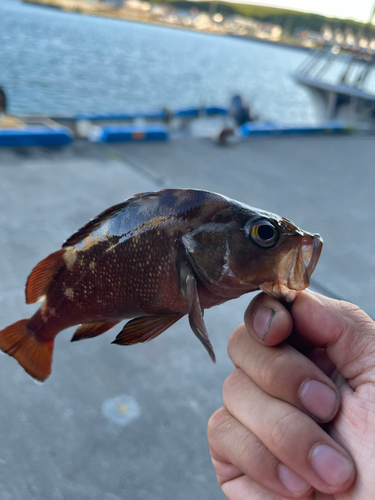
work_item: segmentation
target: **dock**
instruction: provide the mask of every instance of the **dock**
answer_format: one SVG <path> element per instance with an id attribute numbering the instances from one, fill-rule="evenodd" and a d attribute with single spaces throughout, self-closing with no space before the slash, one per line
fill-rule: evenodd
<path id="1" fill-rule="evenodd" d="M 323 253 L 312 278 L 312 289 L 357 304 L 375 318 L 375 233 L 373 229 L 375 209 L 375 143 L 372 136 L 347 136 L 257 137 L 223 147 L 205 138 L 184 138 L 158 143 L 99 144 L 78 140 L 63 148 L 0 148 L 0 328 L 32 314 L 36 307 L 24 304 L 24 283 L 34 265 L 56 249 L 77 229 L 103 210 L 137 193 L 172 187 L 207 189 L 286 217 L 305 230 L 320 233 L 324 241 Z M 211 414 L 222 405 L 221 392 L 223 381 L 233 368 L 226 352 L 226 343 L 231 332 L 240 323 L 251 294 L 205 312 L 205 320 L 218 361 L 215 366 L 191 331 L 186 317 L 150 343 L 127 347 L 110 345 L 122 326 L 113 329 L 97 338 L 71 344 L 72 328 L 56 337 L 52 376 L 40 387 L 8 356 L 1 356 L 0 373 L 1 408 L 0 498 L 6 500 L 17 498 L 45 500 L 216 500 L 224 498 L 217 484 L 206 441 L 206 425 Z M 102 407 L 129 395 L 139 408 L 139 416 L 127 425 L 122 425 L 107 416 Z M 118 403 L 114 411 L 127 412 L 127 404 Z"/>

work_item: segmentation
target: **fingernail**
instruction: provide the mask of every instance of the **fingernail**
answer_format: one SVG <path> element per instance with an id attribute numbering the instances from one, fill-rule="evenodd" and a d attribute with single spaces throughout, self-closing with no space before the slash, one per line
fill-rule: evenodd
<path id="1" fill-rule="evenodd" d="M 319 475 L 321 479 L 331 486 L 340 486 L 350 479 L 353 473 L 354 466 L 352 462 L 347 459 L 346 457 L 336 450 L 326 445 L 321 445 L 316 446 L 313 450 L 310 458 L 312 467 L 317 474 Z"/>
<path id="2" fill-rule="evenodd" d="M 326 422 L 332 419 L 336 413 L 339 405 L 339 399 L 337 393 L 332 388 L 325 384 L 316 380 L 306 380 L 301 386 L 299 392 L 300 401 L 306 410 L 311 414 L 315 416 L 321 421 Z"/>
<path id="3" fill-rule="evenodd" d="M 302 478 L 293 471 L 283 464 L 280 464 L 278 470 L 279 478 L 281 483 L 291 492 L 296 495 L 300 495 L 306 491 L 310 488 L 310 484 L 308 483 Z"/>
<path id="4" fill-rule="evenodd" d="M 258 337 L 259 337 L 263 340 L 268 332 L 273 318 L 275 315 L 275 311 L 268 307 L 263 306 L 258 309 L 255 314 L 253 321 L 253 326 L 254 330 Z"/>

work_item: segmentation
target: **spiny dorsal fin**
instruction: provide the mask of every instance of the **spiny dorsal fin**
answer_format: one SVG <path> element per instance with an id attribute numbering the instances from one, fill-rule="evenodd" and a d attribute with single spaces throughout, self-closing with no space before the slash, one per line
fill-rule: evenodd
<path id="1" fill-rule="evenodd" d="M 29 304 L 36 303 L 41 297 L 47 293 L 50 283 L 61 267 L 65 265 L 64 259 L 63 257 L 66 251 L 63 249 L 51 254 L 37 264 L 32 271 L 27 280 L 25 293 L 26 295 L 26 303 Z"/>
<path id="2" fill-rule="evenodd" d="M 99 322 L 82 324 L 75 332 L 70 342 L 72 342 L 95 337 L 105 332 L 110 329 L 118 323 L 118 321 L 113 322 Z"/>
<path id="3" fill-rule="evenodd" d="M 120 212 L 131 205 L 134 201 L 146 196 L 156 194 L 151 192 L 146 192 L 138 194 L 119 204 L 113 206 L 107 209 L 91 220 L 71 236 L 63 243 L 62 248 L 73 246 L 79 243 L 97 229 L 105 222 L 114 217 Z"/>
<path id="4" fill-rule="evenodd" d="M 130 345 L 148 341 L 153 339 L 162 333 L 180 319 L 184 315 L 178 314 L 167 314 L 161 315 L 147 316 L 136 318 L 128 322 L 112 343 L 122 345 Z"/>

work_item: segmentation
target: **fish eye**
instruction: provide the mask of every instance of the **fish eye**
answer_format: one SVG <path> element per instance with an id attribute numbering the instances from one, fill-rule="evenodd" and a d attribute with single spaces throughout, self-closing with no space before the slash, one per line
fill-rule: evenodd
<path id="1" fill-rule="evenodd" d="M 258 220 L 250 225 L 246 232 L 254 242 L 256 244 L 261 247 L 265 248 L 269 248 L 274 246 L 278 242 L 279 233 L 276 227 L 272 223 L 267 220 Z"/>

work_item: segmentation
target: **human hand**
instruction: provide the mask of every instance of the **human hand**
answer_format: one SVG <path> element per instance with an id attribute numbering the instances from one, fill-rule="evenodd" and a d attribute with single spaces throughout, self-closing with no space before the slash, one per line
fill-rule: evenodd
<path id="1" fill-rule="evenodd" d="M 224 408 L 215 411 L 208 424 L 208 440 L 213 464 L 223 493 L 231 500 L 276 500 L 298 498 L 313 500 L 375 500 L 375 323 L 356 306 L 305 291 L 297 297 L 289 312 L 276 300 L 262 293 L 253 299 L 245 313 L 245 323 L 234 331 L 228 342 L 228 353 L 236 368 L 226 379 L 223 389 Z"/>

